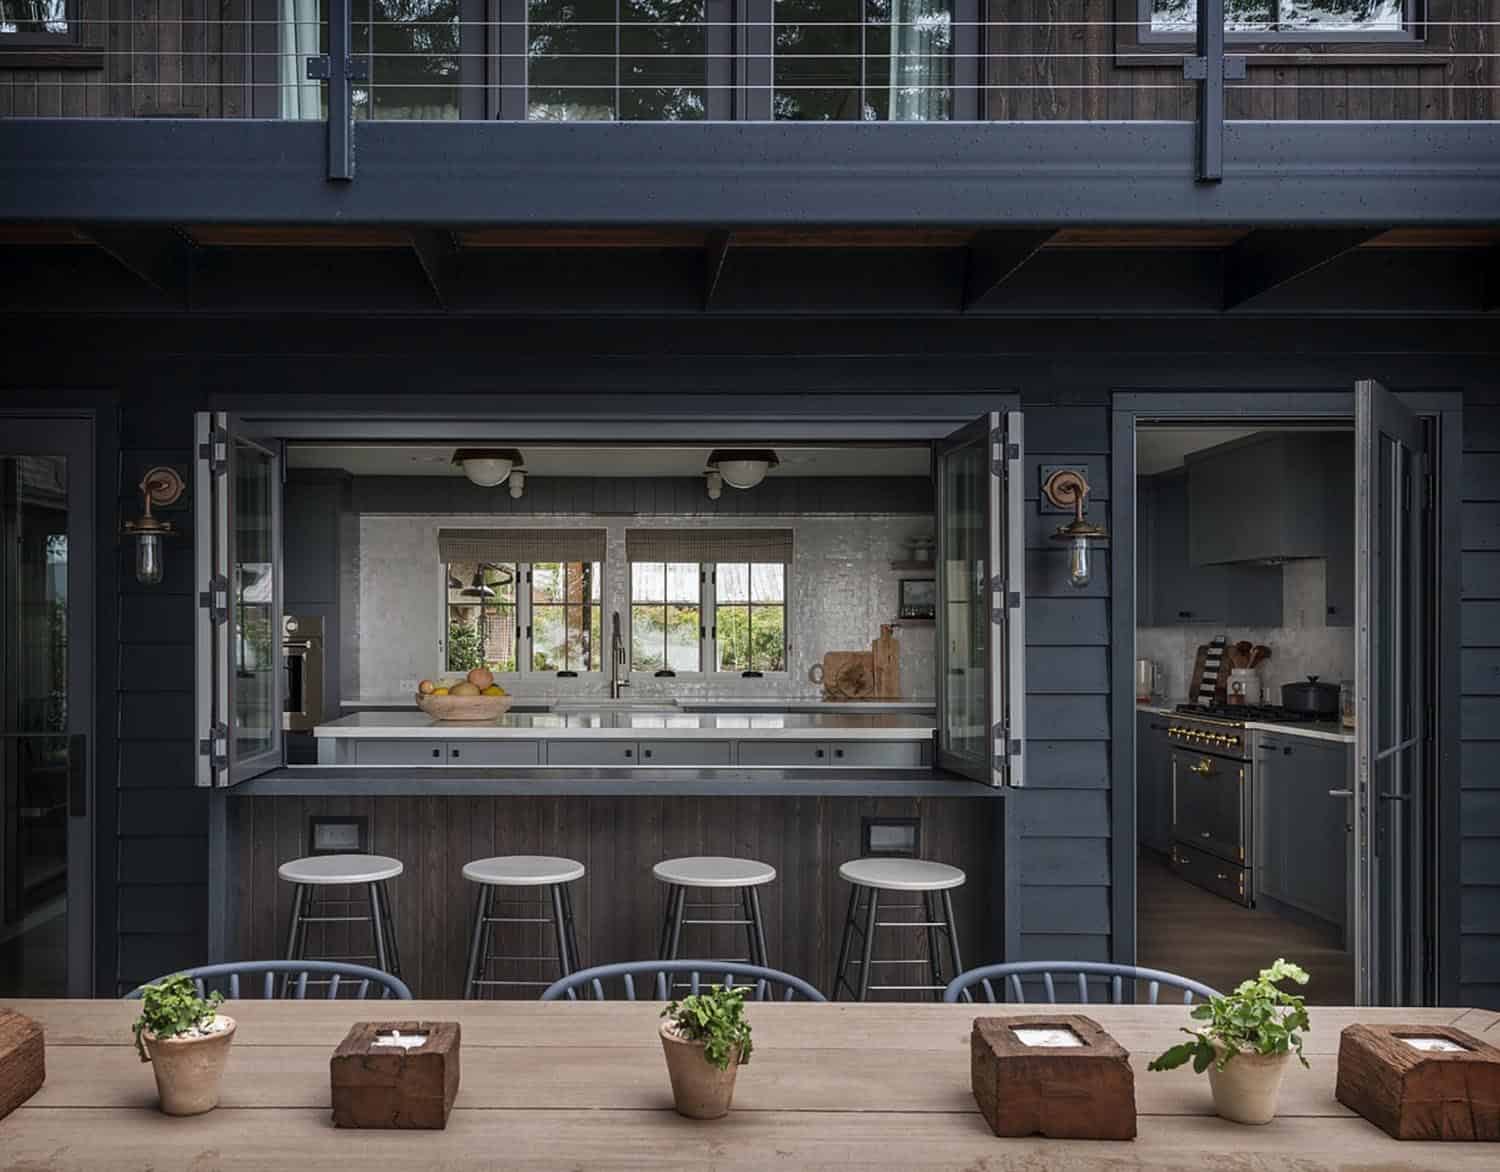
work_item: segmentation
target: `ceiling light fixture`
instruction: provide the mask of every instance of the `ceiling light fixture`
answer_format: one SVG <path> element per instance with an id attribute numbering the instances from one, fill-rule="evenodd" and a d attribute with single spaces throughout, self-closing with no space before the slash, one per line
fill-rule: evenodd
<path id="1" fill-rule="evenodd" d="M 775 452 L 770 450 L 724 449 L 711 452 L 708 458 L 706 471 L 710 473 L 718 472 L 724 482 L 734 488 L 743 490 L 755 487 L 762 481 L 770 468 L 777 466 L 780 462 Z"/>
<path id="2" fill-rule="evenodd" d="M 724 477 L 717 471 L 710 471 L 705 474 L 707 494 L 710 500 L 717 500 L 721 498 L 723 489 Z"/>
<path id="3" fill-rule="evenodd" d="M 1074 509 L 1074 520 L 1056 530 L 1051 539 L 1069 544 L 1069 584 L 1077 589 L 1084 589 L 1091 579 L 1091 544 L 1102 542 L 1109 538 L 1106 530 L 1087 521 L 1085 515 L 1090 488 L 1083 473 L 1075 469 L 1058 469 L 1049 475 L 1043 485 L 1043 494 L 1057 508 Z"/>
<path id="4" fill-rule="evenodd" d="M 510 494 L 513 499 L 520 499 L 523 495 L 527 473 L 520 469 L 515 469 L 509 475 L 509 486 Z"/>
<path id="5" fill-rule="evenodd" d="M 520 451 L 513 449 L 459 449 L 454 452 L 452 459 L 454 465 L 461 467 L 466 477 L 473 483 L 482 487 L 495 487 L 505 482 L 515 471 L 524 468 L 524 457 Z"/>

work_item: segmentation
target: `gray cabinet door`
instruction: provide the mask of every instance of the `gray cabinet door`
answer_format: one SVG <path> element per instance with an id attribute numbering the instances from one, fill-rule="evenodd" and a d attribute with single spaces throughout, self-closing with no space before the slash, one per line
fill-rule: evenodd
<path id="1" fill-rule="evenodd" d="M 354 763 L 361 765 L 441 765 L 445 763 L 445 742 L 436 740 L 351 738 L 353 750 L 352 757 Z"/>
<path id="2" fill-rule="evenodd" d="M 827 746 L 828 756 L 825 763 L 832 766 L 889 767 L 920 767 L 930 763 L 929 745 L 925 742 L 847 741 L 833 741 Z"/>
<path id="3" fill-rule="evenodd" d="M 540 763 L 540 746 L 537 741 L 504 739 L 448 741 L 446 763 L 452 765 L 485 766 L 536 765 Z"/>
<path id="4" fill-rule="evenodd" d="M 639 763 L 637 742 L 590 740 L 559 740 L 546 742 L 547 765 L 565 765 L 632 766 Z"/>
<path id="5" fill-rule="evenodd" d="M 733 763 L 733 741 L 709 741 L 675 740 L 643 741 L 639 743 L 639 764 L 647 766 L 653 765 L 672 766 L 725 766 Z"/>
<path id="6" fill-rule="evenodd" d="M 829 753 L 827 744 L 808 741 L 751 740 L 737 742 L 738 760 L 739 765 L 796 767 L 809 766 L 825 766 L 829 764 Z"/>
<path id="7" fill-rule="evenodd" d="M 1136 755 L 1137 759 L 1137 829 L 1140 843 L 1164 855 L 1170 852 L 1172 819 L 1170 773 L 1171 768 L 1167 732 L 1170 718 L 1156 713 L 1138 712 L 1137 717 Z"/>
<path id="8" fill-rule="evenodd" d="M 1328 793 L 1347 786 L 1348 747 L 1296 736 L 1263 736 L 1258 743 L 1256 780 L 1262 837 L 1256 851 L 1261 862 L 1256 886 L 1262 893 L 1342 928 L 1347 919 L 1346 898 L 1348 868 L 1347 799 Z"/>

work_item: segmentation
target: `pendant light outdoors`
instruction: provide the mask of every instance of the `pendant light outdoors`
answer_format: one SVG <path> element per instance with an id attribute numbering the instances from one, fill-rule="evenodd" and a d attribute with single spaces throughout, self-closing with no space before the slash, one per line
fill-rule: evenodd
<path id="1" fill-rule="evenodd" d="M 524 457 L 520 451 L 513 449 L 460 449 L 453 452 L 452 463 L 462 468 L 465 475 L 471 482 L 480 487 L 495 487 L 505 482 L 524 465 Z"/>
<path id="2" fill-rule="evenodd" d="M 734 488 L 743 490 L 752 488 L 761 483 L 769 469 L 780 463 L 775 451 L 767 450 L 726 449 L 712 451 L 708 457 L 706 473 L 718 473 L 723 482 Z"/>
<path id="3" fill-rule="evenodd" d="M 170 467 L 158 466 L 148 470 L 138 486 L 142 495 L 143 513 L 140 518 L 125 521 L 121 533 L 136 540 L 135 572 L 137 581 L 148 586 L 160 583 L 164 572 L 164 552 L 163 539 L 178 534 L 171 521 L 162 521 L 153 515 L 151 506 L 168 507 L 180 499 L 185 487 L 182 477 Z"/>
<path id="4" fill-rule="evenodd" d="M 1090 582 L 1092 574 L 1092 545 L 1108 540 L 1107 530 L 1087 521 L 1085 515 L 1090 488 L 1084 474 L 1074 469 L 1060 469 L 1049 475 L 1043 486 L 1043 494 L 1055 507 L 1074 510 L 1074 519 L 1056 530 L 1052 535 L 1052 540 L 1067 543 L 1069 550 L 1068 583 L 1076 589 L 1083 589 Z"/>

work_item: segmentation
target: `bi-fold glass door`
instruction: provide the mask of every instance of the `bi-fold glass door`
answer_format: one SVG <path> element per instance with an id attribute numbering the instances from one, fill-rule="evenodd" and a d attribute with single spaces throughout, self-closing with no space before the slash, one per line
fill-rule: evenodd
<path id="1" fill-rule="evenodd" d="M 938 442 L 936 453 L 937 534 L 938 762 L 941 767 L 991 785 L 1021 785 L 1024 781 L 1024 537 L 1021 476 L 1023 435 L 1021 413 L 990 412 Z"/>
<path id="2" fill-rule="evenodd" d="M 198 785 L 229 786 L 282 764 L 283 661 L 281 644 L 283 459 L 279 443 L 257 435 L 235 416 L 224 412 L 203 412 L 196 415 L 195 540 L 199 601 L 196 633 L 198 745 Z"/>

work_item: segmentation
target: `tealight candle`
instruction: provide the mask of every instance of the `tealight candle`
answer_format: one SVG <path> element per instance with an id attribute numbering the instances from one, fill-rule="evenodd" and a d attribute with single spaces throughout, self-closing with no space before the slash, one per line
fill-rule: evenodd
<path id="1" fill-rule="evenodd" d="M 408 1049 L 419 1047 L 427 1041 L 427 1034 L 401 1034 L 399 1030 L 392 1030 L 391 1032 L 377 1034 L 372 1041 L 371 1045 L 386 1046 L 395 1046 Z"/>
<path id="2" fill-rule="evenodd" d="M 1071 1030 L 1066 1028 L 1018 1028 L 1013 1031 L 1023 1045 L 1041 1047 L 1079 1047 L 1085 1044 L 1081 1038 Z"/>
<path id="3" fill-rule="evenodd" d="M 1410 1047 L 1418 1050 L 1430 1052 L 1455 1053 L 1468 1053 L 1467 1048 L 1447 1038 L 1439 1037 L 1407 1037 L 1403 1036 L 1398 1039 Z"/>

